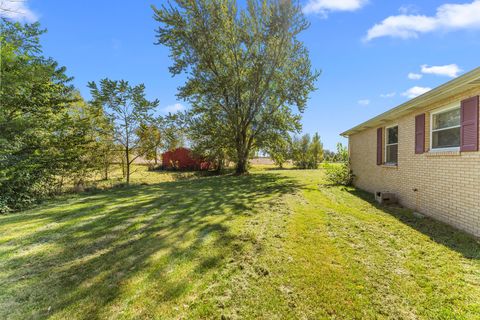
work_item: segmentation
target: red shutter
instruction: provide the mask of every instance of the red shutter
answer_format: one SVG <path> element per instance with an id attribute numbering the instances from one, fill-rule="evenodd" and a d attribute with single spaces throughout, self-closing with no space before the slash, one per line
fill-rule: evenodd
<path id="1" fill-rule="evenodd" d="M 461 101 L 461 151 L 464 152 L 478 151 L 479 147 L 479 98 L 480 97 L 477 96 Z"/>
<path id="2" fill-rule="evenodd" d="M 422 114 L 415 117 L 415 153 L 418 154 L 423 154 L 425 150 L 425 114 Z"/>
<path id="3" fill-rule="evenodd" d="M 383 130 L 382 128 L 378 128 L 377 131 L 377 165 L 382 165 L 383 163 L 382 155 L 383 139 Z"/>

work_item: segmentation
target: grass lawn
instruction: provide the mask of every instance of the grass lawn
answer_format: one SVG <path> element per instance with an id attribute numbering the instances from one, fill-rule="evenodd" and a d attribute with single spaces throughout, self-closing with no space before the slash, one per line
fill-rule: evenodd
<path id="1" fill-rule="evenodd" d="M 21 213 L 0 216 L 0 319 L 52 318 L 57 319 L 211 319 L 480 319 L 480 244 L 471 237 L 430 219 L 417 219 L 407 210 L 375 206 L 370 195 L 351 188 L 329 187 L 323 180 L 323 171 L 256 170 L 249 176 L 196 177 L 155 172 L 143 173 L 150 183 L 61 198 Z"/>

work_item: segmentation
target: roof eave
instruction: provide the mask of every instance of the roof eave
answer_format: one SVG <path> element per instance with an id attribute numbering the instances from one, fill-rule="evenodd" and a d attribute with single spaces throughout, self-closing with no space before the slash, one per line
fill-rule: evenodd
<path id="1" fill-rule="evenodd" d="M 461 91 L 464 86 L 470 84 L 476 80 L 480 80 L 480 67 L 479 67 L 461 76 L 435 88 L 426 93 L 408 101 L 379 115 L 348 130 L 342 133 L 341 136 L 346 137 L 364 130 L 381 125 L 384 122 L 390 121 L 402 115 L 410 112 L 418 108 L 423 107 L 427 104 L 455 94 L 457 91 Z"/>

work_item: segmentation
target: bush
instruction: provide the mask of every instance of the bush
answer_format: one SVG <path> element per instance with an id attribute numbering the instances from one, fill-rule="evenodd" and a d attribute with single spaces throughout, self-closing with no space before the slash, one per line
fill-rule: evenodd
<path id="1" fill-rule="evenodd" d="M 348 162 L 344 162 L 340 164 L 326 164 L 325 167 L 327 180 L 331 183 L 337 185 L 349 186 L 353 184 L 354 175 L 352 171 Z"/>
<path id="2" fill-rule="evenodd" d="M 0 197 L 0 214 L 4 214 L 10 212 L 11 210 L 7 203 L 7 200 L 2 197 Z"/>
<path id="3" fill-rule="evenodd" d="M 313 139 L 311 139 L 309 134 L 306 134 L 301 137 L 294 137 L 291 143 L 291 158 L 293 161 L 294 166 L 300 169 L 317 169 L 319 165 L 323 160 L 323 145 L 321 142 L 320 137 L 317 132 L 313 137 Z"/>

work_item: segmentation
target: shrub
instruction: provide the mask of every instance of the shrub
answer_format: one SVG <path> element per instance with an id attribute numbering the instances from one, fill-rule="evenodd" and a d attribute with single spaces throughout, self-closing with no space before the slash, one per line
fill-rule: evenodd
<path id="1" fill-rule="evenodd" d="M 8 205 L 6 199 L 3 199 L 3 197 L 0 197 L 0 214 L 4 214 L 10 212 L 11 210 Z"/>
<path id="2" fill-rule="evenodd" d="M 319 165 L 323 160 L 323 145 L 321 142 L 320 137 L 317 132 L 313 137 L 313 139 L 311 139 L 309 134 L 306 134 L 301 137 L 294 137 L 291 143 L 291 158 L 296 168 L 303 169 L 317 169 Z"/>
<path id="3" fill-rule="evenodd" d="M 337 185 L 349 186 L 353 184 L 354 175 L 350 167 L 349 162 L 344 162 L 340 164 L 326 164 L 325 169 L 327 180 L 331 183 Z"/>

